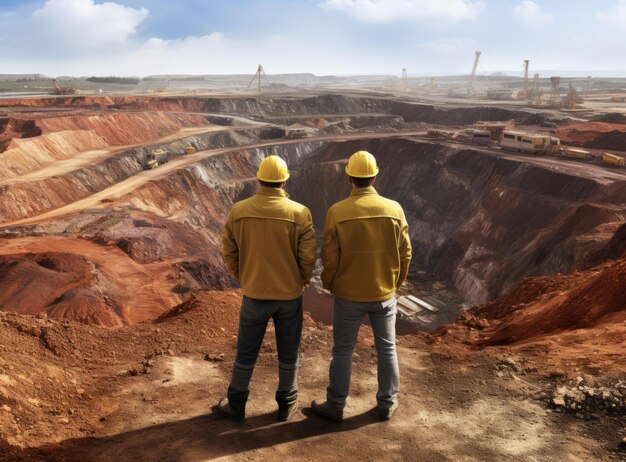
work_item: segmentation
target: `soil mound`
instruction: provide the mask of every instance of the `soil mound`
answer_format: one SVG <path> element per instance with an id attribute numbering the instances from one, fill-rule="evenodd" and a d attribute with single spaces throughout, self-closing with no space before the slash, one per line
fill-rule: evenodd
<path id="1" fill-rule="evenodd" d="M 405 122 L 423 122 L 433 124 L 448 126 L 456 126 L 473 124 L 479 121 L 503 121 L 528 117 L 528 112 L 516 111 L 494 107 L 465 107 L 450 109 L 444 109 L 429 105 L 398 102 L 392 104 L 392 113 L 402 116 Z"/>
<path id="2" fill-rule="evenodd" d="M 590 120 L 597 122 L 602 122 L 614 124 L 626 124 L 626 115 L 619 113 L 607 113 Z"/>
<path id="3" fill-rule="evenodd" d="M 625 150 L 626 130 L 626 126 L 620 123 L 611 123 L 596 121 L 569 125 L 566 127 L 559 129 L 557 135 L 562 141 L 568 144 L 601 149 L 608 149 L 621 151 Z"/>
<path id="4" fill-rule="evenodd" d="M 562 125 L 567 124 L 572 120 L 570 119 L 561 117 L 549 114 L 541 113 L 536 113 L 521 119 L 517 122 L 521 125 L 530 125 L 545 126 Z"/>
<path id="5" fill-rule="evenodd" d="M 592 140 L 583 144 L 584 147 L 613 150 L 622 151 L 626 150 L 626 131 L 613 130 L 613 131 L 601 134 Z"/>
<path id="6" fill-rule="evenodd" d="M 138 264 L 115 246 L 107 243 L 99 244 L 84 239 L 53 237 L 5 239 L 0 247 L 0 310 L 11 311 L 24 314 L 34 314 L 45 313 L 52 318 L 106 326 L 117 326 L 136 323 L 146 319 L 153 319 L 163 312 L 182 301 L 181 296 L 173 291 L 180 278 L 170 273 L 171 269 Z M 23 247 L 34 251 L 29 253 L 19 253 Z"/>
<path id="7" fill-rule="evenodd" d="M 26 314 L 36 314 L 44 312 L 59 320 L 68 320 L 105 325 L 122 325 L 123 320 L 121 307 L 114 301 L 116 296 L 109 292 L 108 297 L 103 297 L 98 289 L 105 281 L 98 277 L 98 272 L 94 263 L 81 255 L 62 252 L 58 253 L 48 252 L 40 254 L 8 255 L 0 256 L 0 309 Z"/>
<path id="8" fill-rule="evenodd" d="M 570 330 L 587 328 L 604 323 L 621 323 L 626 321 L 626 256 L 619 260 L 606 263 L 586 272 L 564 277 L 531 278 L 527 280 L 508 296 L 476 309 L 474 314 L 489 320 L 505 320 L 487 333 L 482 345 L 500 345 L 513 343 Z M 626 340 L 626 330 L 622 336 L 622 340 Z"/>

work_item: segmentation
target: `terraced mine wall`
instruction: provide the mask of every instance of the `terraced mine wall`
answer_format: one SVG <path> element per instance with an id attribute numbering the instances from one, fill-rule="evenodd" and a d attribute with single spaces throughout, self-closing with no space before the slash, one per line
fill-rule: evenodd
<path id="1" fill-rule="evenodd" d="M 386 98 L 363 97 L 332 94 L 323 94 L 306 98 L 286 97 L 198 97 L 155 97 L 151 98 L 127 96 L 117 97 L 73 97 L 53 98 L 42 100 L 4 100 L 2 105 L 21 107 L 38 106 L 88 108 L 108 108 L 120 110 L 154 111 L 190 113 L 204 113 L 246 115 L 262 118 L 267 116 L 287 118 L 291 115 L 309 115 L 342 114 L 349 115 L 373 113 L 379 114 L 383 113 L 400 116 L 407 122 L 420 122 L 448 126 L 472 124 L 481 120 L 502 120 L 525 119 L 530 115 L 526 112 L 494 107 L 461 107 L 445 109 L 427 104 L 413 103 Z"/>
<path id="2" fill-rule="evenodd" d="M 100 323 L 132 323 L 158 315 L 187 293 L 200 288 L 226 288 L 234 285 L 220 257 L 219 247 L 223 223 L 233 203 L 254 193 L 257 187 L 255 172 L 261 158 L 274 153 L 286 159 L 293 173 L 287 189 L 294 199 L 306 204 L 312 211 L 317 229 L 321 231 L 327 207 L 347 196 L 350 189 L 343 172 L 348 155 L 363 148 L 377 155 L 381 168 L 376 189 L 403 205 L 410 225 L 415 266 L 450 282 L 470 303 L 486 302 L 509 290 L 525 276 L 561 273 L 587 268 L 621 252 L 626 224 L 626 181 L 618 175 L 596 175 L 583 169 L 569 171 L 545 163 L 501 152 L 426 141 L 415 138 L 368 139 L 340 142 L 313 142 L 302 139 L 290 144 L 248 149 L 235 147 L 268 139 L 267 127 L 232 127 L 226 131 L 201 134 L 122 150 L 95 162 L 43 179 L 21 178 L 0 183 L 0 222 L 30 217 L 114 189 L 112 194 L 48 221 L 0 230 L 3 236 L 77 236 L 92 243 L 114 246 L 140 265 L 156 265 L 155 275 L 167 271 L 162 293 L 151 299 L 144 313 L 130 313 L 133 304 L 103 302 L 97 318 Z M 219 112 L 223 114 L 252 114 L 259 118 L 292 114 L 391 114 L 406 121 L 451 125 L 528 116 L 524 113 L 492 108 L 444 109 L 383 99 L 324 95 L 305 99 L 279 98 L 66 98 L 60 102 L 70 106 L 112 105 L 124 111 L 138 109 L 178 117 L 177 111 Z M 148 153 L 160 148 L 180 155 L 189 144 L 200 150 L 228 146 L 236 149 L 210 155 L 135 184 L 117 191 L 117 185 L 141 177 Z M 109 129 L 97 131 L 92 128 L 52 131 L 67 126 L 49 126 L 42 135 L 16 141 L 37 143 L 45 136 L 79 133 L 95 143 L 93 148 L 111 144 Z M 71 284 L 87 284 L 89 297 L 116 292 L 101 287 L 115 287 L 115 274 L 103 273 L 104 283 L 79 275 L 59 278 Z M 73 319 L 71 298 L 62 298 L 64 319 Z M 34 255 L 20 267 L 35 268 L 49 279 Z M 26 165 L 27 172 L 36 171 L 40 164 Z M 190 114 L 202 124 L 206 116 Z M 51 155 L 42 166 L 58 159 Z"/>
<path id="3" fill-rule="evenodd" d="M 595 265 L 618 244 L 626 218 L 626 181 L 605 182 L 562 173 L 516 159 L 500 157 L 496 154 L 406 139 L 393 139 L 330 143 L 307 143 L 231 153 L 208 158 L 177 173 L 149 183 L 118 201 L 163 216 L 180 216 L 205 232 L 217 255 L 222 224 L 233 202 L 253 194 L 256 188 L 255 171 L 259 161 L 267 154 L 277 154 L 287 159 L 294 173 L 287 187 L 292 198 L 307 205 L 312 211 L 316 227 L 321 231 L 327 207 L 349 195 L 349 186 L 343 174 L 346 156 L 358 149 L 367 149 L 376 154 L 382 167 L 377 187 L 381 193 L 400 202 L 404 206 L 410 227 L 414 251 L 414 264 L 451 282 L 469 302 L 478 303 L 490 300 L 506 291 L 528 275 L 566 273 Z M 223 267 L 218 256 L 215 271 Z"/>
<path id="4" fill-rule="evenodd" d="M 65 115 L 45 117 L 36 119 L 22 118 L 6 118 L 4 123 L 0 120 L 0 179 L 17 177 L 55 161 L 71 158 L 80 152 L 112 146 L 130 145 L 158 138 L 172 133 L 182 128 L 208 125 L 207 119 L 199 115 L 187 114 L 173 114 L 161 112 L 148 112 L 142 113 L 112 113 L 69 116 Z"/>
<path id="5" fill-rule="evenodd" d="M 199 150 L 248 144 L 259 140 L 259 134 L 263 129 L 242 130 L 238 131 L 229 131 L 201 134 L 169 142 L 155 143 L 149 146 L 133 148 L 120 152 L 97 163 L 87 165 L 52 177 L 0 184 L 0 222 L 20 219 L 35 215 L 77 201 L 140 173 L 146 164 L 148 154 L 159 149 L 171 153 L 173 158 L 182 156 L 186 146 L 192 145 Z"/>

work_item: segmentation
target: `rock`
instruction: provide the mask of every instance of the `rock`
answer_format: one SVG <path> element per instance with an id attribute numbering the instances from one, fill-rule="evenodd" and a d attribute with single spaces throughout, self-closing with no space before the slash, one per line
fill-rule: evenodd
<path id="1" fill-rule="evenodd" d="M 564 396 L 560 395 L 555 397 L 554 397 L 552 401 L 554 405 L 562 407 L 564 407 L 566 406 L 566 402 L 565 401 Z"/>
<path id="2" fill-rule="evenodd" d="M 1 409 L 6 412 L 11 412 L 11 407 L 9 407 L 9 406 L 5 404 L 6 405 L 2 405 L 0 408 Z"/>
<path id="3" fill-rule="evenodd" d="M 223 362 L 224 360 L 224 354 L 222 353 L 216 356 L 215 356 L 208 353 L 206 355 L 205 353 L 204 359 L 205 361 L 216 362 Z"/>

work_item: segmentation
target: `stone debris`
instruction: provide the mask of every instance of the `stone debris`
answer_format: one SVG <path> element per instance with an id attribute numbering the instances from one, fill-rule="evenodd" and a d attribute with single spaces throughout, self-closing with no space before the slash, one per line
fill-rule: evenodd
<path id="1" fill-rule="evenodd" d="M 573 412 L 577 418 L 592 418 L 596 417 L 596 413 L 603 412 L 619 414 L 621 415 L 626 414 L 626 384 L 619 382 L 612 386 L 603 386 L 595 385 L 592 380 L 581 377 L 577 377 L 557 386 L 550 403 L 557 408 L 569 412 Z"/>

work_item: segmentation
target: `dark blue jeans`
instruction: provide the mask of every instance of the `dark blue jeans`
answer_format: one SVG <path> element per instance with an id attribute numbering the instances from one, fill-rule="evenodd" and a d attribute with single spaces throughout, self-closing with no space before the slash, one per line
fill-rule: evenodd
<path id="1" fill-rule="evenodd" d="M 272 319 L 274 323 L 279 364 L 279 384 L 276 393 L 276 399 L 279 404 L 294 402 L 297 398 L 297 382 L 298 352 L 301 339 L 303 314 L 302 303 L 302 297 L 291 300 L 262 300 L 254 299 L 244 296 L 240 316 L 240 320 L 237 344 L 237 352 L 229 392 L 229 399 L 236 400 L 238 396 L 247 396 L 249 382 L 259 353 L 269 320 Z"/>

